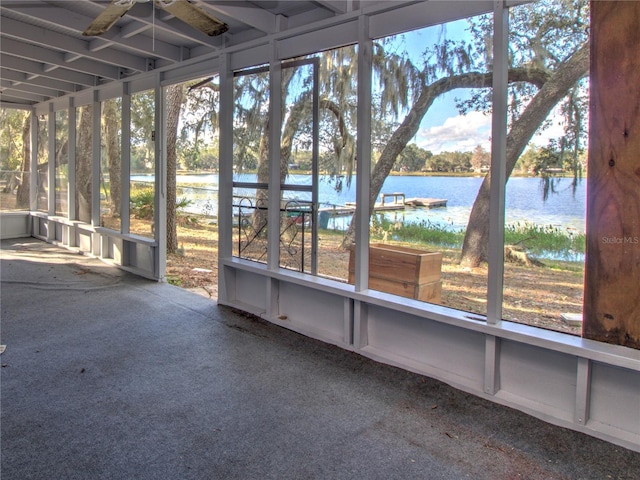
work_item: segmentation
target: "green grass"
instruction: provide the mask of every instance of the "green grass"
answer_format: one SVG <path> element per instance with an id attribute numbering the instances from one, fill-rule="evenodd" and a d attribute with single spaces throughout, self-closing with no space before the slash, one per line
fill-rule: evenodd
<path id="1" fill-rule="evenodd" d="M 136 189 L 136 191 L 131 193 L 130 197 L 131 209 L 136 218 L 145 219 L 153 219 L 153 208 L 155 196 L 153 188 L 146 188 Z"/>
<path id="2" fill-rule="evenodd" d="M 409 223 L 393 222 L 384 218 L 373 221 L 371 233 L 373 239 L 391 240 L 440 246 L 454 248 L 461 248 L 464 237 L 464 230 L 449 230 L 441 226 L 427 221 L 413 222 Z"/>
<path id="3" fill-rule="evenodd" d="M 182 286 L 182 281 L 179 277 L 175 276 L 166 276 L 165 278 L 166 282 L 172 285 L 180 287 Z"/>
<path id="4" fill-rule="evenodd" d="M 136 218 L 143 219 L 152 219 L 154 215 L 154 210 L 153 210 L 155 194 L 153 188 L 147 187 L 136 187 L 132 189 L 130 196 L 131 212 Z M 193 203 L 193 202 L 185 197 L 177 198 L 176 204 L 176 208 L 178 216 L 186 216 L 183 210 Z"/>
<path id="5" fill-rule="evenodd" d="M 505 227 L 505 245 L 518 245 L 534 256 L 551 256 L 560 259 L 569 259 L 585 253 L 586 237 L 584 233 L 575 233 L 550 225 L 538 225 L 526 222 L 519 223 Z M 394 222 L 384 219 L 377 219 L 372 225 L 371 235 L 373 239 L 382 240 L 391 240 L 460 249 L 464 239 L 465 229 L 451 230 L 439 225 L 426 221 L 408 223 Z"/>
<path id="6" fill-rule="evenodd" d="M 585 254 L 586 235 L 583 233 L 574 233 L 568 230 L 559 228 L 552 225 L 538 225 L 526 222 L 520 222 L 516 224 L 508 226 L 505 230 L 505 244 L 517 245 L 522 247 L 533 254 L 542 254 L 546 252 L 554 253 L 559 255 L 580 254 Z"/>

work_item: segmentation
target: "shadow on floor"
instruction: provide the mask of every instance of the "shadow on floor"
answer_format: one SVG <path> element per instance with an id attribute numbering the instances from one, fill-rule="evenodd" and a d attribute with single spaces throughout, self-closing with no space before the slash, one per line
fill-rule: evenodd
<path id="1" fill-rule="evenodd" d="M 7 349 L 1 356 L 2 478 L 30 479 L 463 479 L 638 479 L 640 455 L 589 436 L 549 425 L 529 416 L 461 392 L 437 381 L 381 364 L 228 309 L 189 291 L 141 279 L 97 261 L 32 239 L 2 241 L 1 264 L 2 340 Z"/>

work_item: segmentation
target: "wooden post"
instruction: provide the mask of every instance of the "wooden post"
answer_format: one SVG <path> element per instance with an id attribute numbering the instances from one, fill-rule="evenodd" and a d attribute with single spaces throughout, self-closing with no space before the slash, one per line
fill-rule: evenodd
<path id="1" fill-rule="evenodd" d="M 590 136 L 587 191 L 587 249 L 585 279 L 583 337 L 640 349 L 640 61 L 640 1 L 591 1 Z"/>

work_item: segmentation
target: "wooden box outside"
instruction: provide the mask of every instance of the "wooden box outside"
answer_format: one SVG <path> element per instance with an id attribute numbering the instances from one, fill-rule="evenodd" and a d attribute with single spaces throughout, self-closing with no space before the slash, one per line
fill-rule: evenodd
<path id="1" fill-rule="evenodd" d="M 440 279 L 441 275 L 442 256 L 441 252 L 434 252 L 404 247 L 379 244 L 371 244 L 369 251 L 369 288 L 433 303 L 439 303 L 441 299 L 442 283 Z M 355 260 L 352 250 L 349 262 L 349 283 L 355 283 Z"/>

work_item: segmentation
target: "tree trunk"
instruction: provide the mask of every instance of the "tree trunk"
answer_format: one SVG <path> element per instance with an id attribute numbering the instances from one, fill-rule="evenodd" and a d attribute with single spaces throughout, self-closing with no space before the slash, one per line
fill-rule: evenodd
<path id="1" fill-rule="evenodd" d="M 30 143 L 31 121 L 31 116 L 26 114 L 24 121 L 22 131 L 23 157 L 21 171 L 21 182 L 17 189 L 16 198 L 16 206 L 19 208 L 30 208 L 30 164 L 31 152 Z"/>
<path id="2" fill-rule="evenodd" d="M 534 97 L 517 120 L 513 122 L 507 137 L 506 166 L 506 178 L 508 179 L 518 159 L 537 130 L 556 104 L 563 98 L 576 83 L 588 73 L 589 65 L 589 47 L 586 43 L 554 72 Z M 484 179 L 472 208 L 463 244 L 461 263 L 467 266 L 475 267 L 487 261 L 488 255 L 489 231 L 489 208 L 491 175 L 487 174 Z"/>
<path id="3" fill-rule="evenodd" d="M 76 164 L 76 219 L 87 223 L 91 223 L 92 169 L 92 136 L 93 108 L 90 104 L 80 108 L 80 122 L 77 133 Z"/>
<path id="4" fill-rule="evenodd" d="M 393 133 L 374 168 L 371 176 L 369 217 L 373 214 L 375 202 L 385 180 L 391 172 L 398 156 L 417 132 L 424 116 L 439 95 L 458 88 L 480 88 L 487 87 L 491 81 L 491 73 L 478 73 L 474 72 L 441 79 L 429 85 L 423 85 L 420 96 L 398 128 Z M 342 248 L 350 248 L 355 239 L 355 225 L 352 221 L 342 244 Z"/>
<path id="5" fill-rule="evenodd" d="M 178 84 L 167 87 L 166 95 L 167 99 L 167 120 L 166 127 L 167 141 L 166 146 L 167 150 L 166 203 L 166 218 L 167 236 L 166 241 L 167 253 L 175 253 L 178 249 L 177 224 L 177 214 L 176 210 L 177 198 L 176 189 L 177 149 L 178 126 L 183 98 L 183 84 Z"/>
<path id="6" fill-rule="evenodd" d="M 259 146 L 258 155 L 257 182 L 268 184 L 269 180 L 270 159 L 269 154 L 270 131 L 272 127 L 270 123 L 270 116 L 266 117 Z M 261 236 L 266 236 L 267 230 L 263 228 L 267 224 L 268 190 L 264 189 L 258 189 L 256 193 L 256 207 L 260 207 L 255 210 L 253 216 L 252 223 L 254 231 L 261 232 Z M 282 68 L 282 78 L 283 98 L 286 97 L 286 93 L 289 85 L 295 73 L 295 68 Z M 280 161 L 280 182 L 283 183 L 288 173 L 288 162 L 280 155 L 280 159 L 273 159 Z M 283 101 L 281 107 L 281 119 L 284 120 L 285 106 Z M 278 127 L 282 133 L 282 124 Z"/>
<path id="7" fill-rule="evenodd" d="M 104 102 L 105 140 L 107 161 L 109 174 L 110 210 L 111 215 L 116 218 L 121 216 L 121 154 L 119 142 L 119 131 L 117 117 L 116 104 L 116 100 L 109 100 Z"/>

